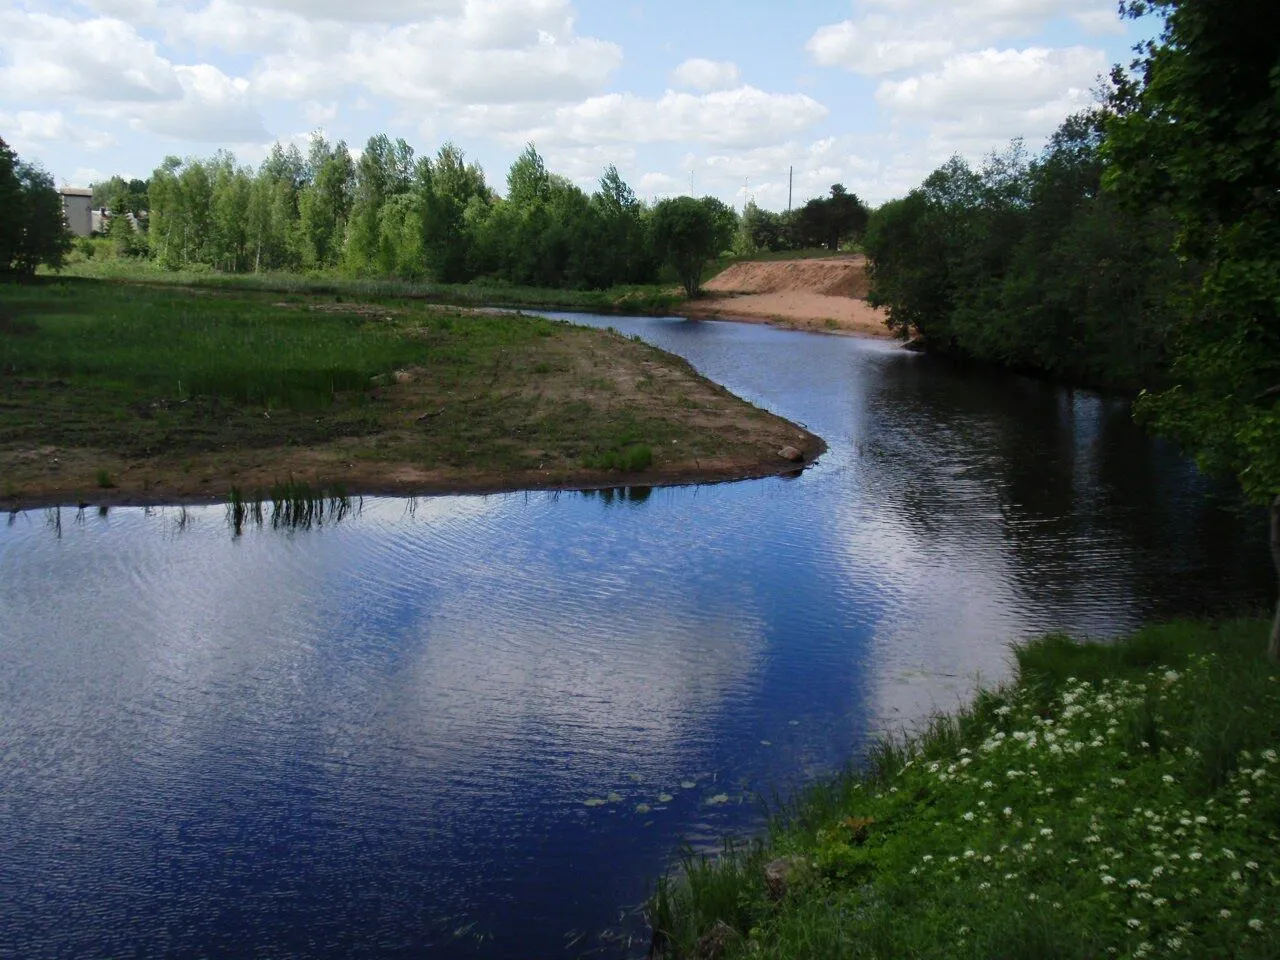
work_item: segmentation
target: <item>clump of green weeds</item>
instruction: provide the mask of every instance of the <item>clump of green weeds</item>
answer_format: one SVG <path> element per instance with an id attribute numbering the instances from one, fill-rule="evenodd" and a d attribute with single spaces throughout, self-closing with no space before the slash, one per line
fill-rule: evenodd
<path id="1" fill-rule="evenodd" d="M 649 468 L 653 462 L 653 450 L 649 445 L 636 443 L 620 446 L 607 450 L 587 455 L 583 460 L 583 465 L 589 469 L 617 471 L 628 473 L 639 473 Z"/>

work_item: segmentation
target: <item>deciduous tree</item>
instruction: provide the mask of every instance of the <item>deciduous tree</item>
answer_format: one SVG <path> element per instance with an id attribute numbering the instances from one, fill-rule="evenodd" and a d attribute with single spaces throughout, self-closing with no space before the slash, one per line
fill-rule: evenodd
<path id="1" fill-rule="evenodd" d="M 1131 0 L 1120 5 L 1128 17 L 1161 14 L 1164 26 L 1159 40 L 1147 46 L 1134 66 L 1140 74 L 1137 88 L 1125 102 L 1108 127 L 1106 151 L 1112 162 L 1108 183 L 1133 205 L 1165 204 L 1178 220 L 1180 253 L 1206 263 L 1203 281 L 1184 303 L 1173 366 L 1174 386 L 1144 396 L 1141 408 L 1158 429 L 1179 439 L 1207 468 L 1232 471 L 1253 500 L 1271 503 L 1272 551 L 1280 577 L 1280 150 L 1280 9 L 1270 0 L 1241 0 L 1226 7 L 1216 0 Z M 1280 663 L 1280 604 L 1268 648 L 1272 659 Z"/>

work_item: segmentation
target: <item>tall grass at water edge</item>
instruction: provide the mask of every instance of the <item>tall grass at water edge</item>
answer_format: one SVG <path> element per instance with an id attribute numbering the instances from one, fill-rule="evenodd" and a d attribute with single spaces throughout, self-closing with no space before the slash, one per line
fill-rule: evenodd
<path id="1" fill-rule="evenodd" d="M 315 488 L 305 483 L 291 480 L 273 485 L 268 491 L 245 492 L 236 486 L 231 489 L 227 504 L 227 521 L 238 537 L 247 525 L 263 527 L 268 525 L 274 529 L 307 529 L 341 522 L 350 515 L 359 511 L 362 500 L 352 500 L 340 486 L 332 489 Z"/>
<path id="2" fill-rule="evenodd" d="M 1114 644 L 1080 644 L 1055 636 L 1018 649 L 1016 682 L 981 694 L 960 714 L 935 718 L 921 735 L 880 742 L 859 769 L 814 786 L 774 812 L 768 837 L 713 859 L 686 854 L 682 867 L 660 882 L 649 907 L 657 954 L 674 957 L 935 957 L 939 958 L 1280 957 L 1280 674 L 1264 660 L 1266 623 L 1246 620 L 1215 623 L 1182 622 L 1152 627 Z"/>

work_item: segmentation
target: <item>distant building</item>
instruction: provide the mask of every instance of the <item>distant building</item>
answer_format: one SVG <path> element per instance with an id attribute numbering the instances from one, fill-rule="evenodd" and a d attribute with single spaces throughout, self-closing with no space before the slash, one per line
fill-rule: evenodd
<path id="1" fill-rule="evenodd" d="M 62 198 L 64 217 L 68 226 L 75 236 L 89 236 L 93 229 L 92 208 L 92 190 L 85 188 L 64 187 L 59 191 Z"/>

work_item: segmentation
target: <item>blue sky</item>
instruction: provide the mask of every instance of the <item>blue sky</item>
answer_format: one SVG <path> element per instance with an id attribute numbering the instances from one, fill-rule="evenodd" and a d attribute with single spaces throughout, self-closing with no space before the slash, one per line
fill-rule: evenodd
<path id="1" fill-rule="evenodd" d="M 1067 114 L 1090 104 L 1097 79 L 1154 26 L 1119 22 L 1114 0 L 800 0 L 790 2 L 636 0 L 21 0 L 0 12 L 0 137 L 66 184 L 82 185 L 114 173 L 145 177 L 167 154 L 207 156 L 223 146 L 255 166 L 274 140 L 304 144 L 317 128 L 357 149 L 376 132 L 402 137 L 422 153 L 451 139 L 482 165 L 500 190 L 508 167 L 525 142 L 534 141 L 553 169 L 590 188 L 606 163 L 614 163 L 641 196 L 652 198 L 690 191 L 714 194 L 739 207 L 749 197 L 774 210 L 786 207 L 788 166 L 794 166 L 797 204 L 839 181 L 873 204 L 903 194 L 954 152 L 975 160 L 1019 136 L 1036 148 Z"/>

